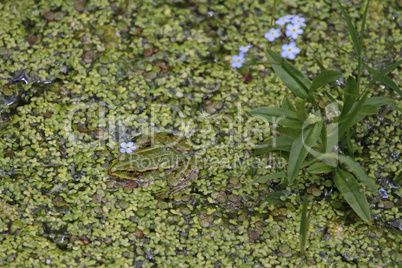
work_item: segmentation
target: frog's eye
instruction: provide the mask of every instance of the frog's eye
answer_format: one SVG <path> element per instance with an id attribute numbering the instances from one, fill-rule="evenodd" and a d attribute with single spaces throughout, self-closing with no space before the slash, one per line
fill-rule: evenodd
<path id="1" fill-rule="evenodd" d="M 128 168 L 127 170 L 126 168 L 126 174 L 131 177 L 135 175 L 136 174 L 136 170 L 132 168 Z"/>

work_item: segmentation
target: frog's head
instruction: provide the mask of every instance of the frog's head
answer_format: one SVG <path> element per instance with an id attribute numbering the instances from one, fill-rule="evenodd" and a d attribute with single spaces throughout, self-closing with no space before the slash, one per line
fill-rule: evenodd
<path id="1" fill-rule="evenodd" d="M 113 166 L 110 170 L 109 174 L 114 177 L 118 178 L 119 179 L 132 179 L 138 175 L 140 173 L 134 168 L 128 168 L 124 170 L 114 170 Z"/>
<path id="2" fill-rule="evenodd" d="M 133 177 L 136 177 L 139 173 L 138 168 L 133 164 L 134 162 L 129 159 L 126 159 L 126 157 L 121 157 L 121 158 L 115 161 L 110 165 L 109 170 L 109 175 L 119 179 L 133 179 Z"/>

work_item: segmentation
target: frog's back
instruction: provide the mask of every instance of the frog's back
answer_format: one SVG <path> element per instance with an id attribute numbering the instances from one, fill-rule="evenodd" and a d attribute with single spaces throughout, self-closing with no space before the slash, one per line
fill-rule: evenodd
<path id="1" fill-rule="evenodd" d="M 135 153 L 127 154 L 122 154 L 119 159 L 118 163 L 113 166 L 112 171 L 117 170 L 122 170 L 133 169 L 140 172 L 157 169 L 160 167 L 164 169 L 170 168 L 172 167 L 183 158 L 183 155 L 173 149 L 162 147 L 160 148 L 156 147 L 148 148 Z"/>

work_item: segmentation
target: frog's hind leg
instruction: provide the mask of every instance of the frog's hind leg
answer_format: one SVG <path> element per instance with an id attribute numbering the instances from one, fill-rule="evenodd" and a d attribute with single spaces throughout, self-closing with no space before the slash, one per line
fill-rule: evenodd
<path id="1" fill-rule="evenodd" d="M 193 182 L 198 178 L 198 172 L 199 172 L 198 168 L 195 168 L 191 173 L 189 176 L 191 176 L 190 177 L 178 186 L 174 188 L 172 188 L 169 192 L 170 195 L 172 195 L 176 194 L 185 189 L 189 187 L 192 183 Z"/>
<path id="2" fill-rule="evenodd" d="M 187 142 L 183 136 L 183 138 L 179 138 L 167 136 L 161 136 L 157 135 L 159 136 L 155 136 L 155 142 L 156 144 L 160 144 L 174 150 L 179 153 L 188 152 L 192 150 L 192 148 Z"/>
<path id="3" fill-rule="evenodd" d="M 198 178 L 198 172 L 199 172 L 195 159 L 191 159 L 180 168 L 177 169 L 171 172 L 168 177 L 168 185 L 171 189 L 168 194 L 175 194 L 182 190 L 186 188 L 194 181 Z"/>

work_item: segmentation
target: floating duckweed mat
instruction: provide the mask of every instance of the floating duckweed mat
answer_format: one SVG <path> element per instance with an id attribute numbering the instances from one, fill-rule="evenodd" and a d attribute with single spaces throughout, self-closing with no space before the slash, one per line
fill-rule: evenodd
<path id="1" fill-rule="evenodd" d="M 256 178 L 286 169 L 286 157 L 275 151 L 259 159 L 253 158 L 254 146 L 279 132 L 249 114 L 253 108 L 280 104 L 289 91 L 271 69 L 258 64 L 253 65 L 246 77 L 230 69 L 231 59 L 241 45 L 254 44 L 248 53 L 254 58 L 265 60 L 264 48 L 272 45 L 263 37 L 270 27 L 273 1 L 43 1 L 23 0 L 0 2 L 0 244 L 0 267 L 153 267 L 199 266 L 212 267 L 326 267 L 389 267 L 402 261 L 402 255 L 396 251 L 401 235 L 401 168 L 402 130 L 399 112 L 386 105 L 376 115 L 368 116 L 359 123 L 352 143 L 356 150 L 355 158 L 377 185 L 387 190 L 388 198 L 381 199 L 365 192 L 370 204 L 372 220 L 369 224 L 361 221 L 336 190 L 329 174 L 311 175 L 300 171 L 297 183 L 282 190 L 280 178 L 243 188 Z M 119 157 L 121 142 L 137 142 L 156 133 L 180 136 L 192 145 L 199 172 L 196 180 L 176 195 L 159 195 L 170 188 L 162 173 L 144 188 L 131 181 L 112 178 L 108 173 L 108 166 Z M 302 51 L 292 63 L 313 79 L 320 71 L 313 59 L 314 55 L 328 68 L 353 74 L 357 63 L 329 43 L 333 43 L 349 51 L 354 50 L 341 13 L 335 1 L 279 1 L 275 17 L 295 13 L 305 17 L 307 26 L 298 46 Z M 370 2 L 363 48 L 368 61 L 374 69 L 381 69 L 401 58 L 401 1 Z M 299 234 L 303 195 L 314 205 L 310 218 L 305 256 L 300 254 Z M 343 5 L 354 23 L 359 25 L 363 11 L 358 1 L 343 1 Z M 370 96 L 390 96 L 401 106 L 400 97 L 379 82 L 369 89 Z M 397 68 L 387 75 L 397 84 L 401 84 L 402 73 Z M 367 72 L 361 78 L 367 83 Z M 343 88 L 343 79 L 337 82 Z"/>

